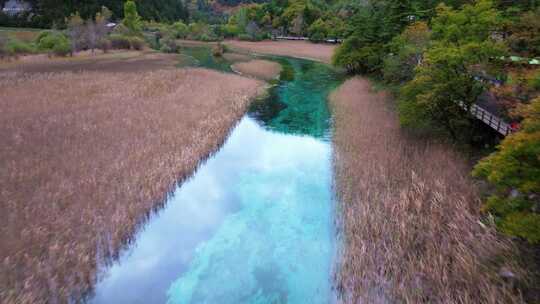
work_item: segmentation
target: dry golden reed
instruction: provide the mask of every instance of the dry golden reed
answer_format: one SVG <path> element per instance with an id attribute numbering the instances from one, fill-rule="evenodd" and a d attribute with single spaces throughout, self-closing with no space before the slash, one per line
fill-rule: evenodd
<path id="1" fill-rule="evenodd" d="M 229 40 L 224 43 L 232 49 L 243 50 L 263 54 L 287 56 L 310 59 L 326 63 L 330 63 L 331 61 L 332 55 L 336 46 L 331 44 L 317 44 L 305 41 L 264 41 L 256 42 L 232 40 Z"/>
<path id="2" fill-rule="evenodd" d="M 494 230 L 480 222 L 480 202 L 469 174 L 470 170 L 465 161 L 452 151 L 452 147 L 409 136 L 400 129 L 394 109 L 389 108 L 385 94 L 372 92 L 369 82 L 358 77 L 348 81 L 332 94 L 331 103 L 335 118 L 335 172 L 338 194 L 343 246 L 339 270 L 336 275 L 337 287 L 343 296 L 340 302 L 347 303 L 518 303 L 522 301 L 519 294 L 499 276 L 500 269 L 511 269 L 516 275 L 521 273 L 511 262 L 512 246 L 499 238 Z"/>
<path id="3" fill-rule="evenodd" d="M 264 83 L 252 79 L 200 69 L 165 70 L 142 73 L 109 73 L 97 72 L 24 74 L 15 72 L 5 73 L 0 78 L 0 137 L 2 141 L 0 148 L 0 303 L 66 303 L 70 298 L 76 299 L 95 282 L 97 265 L 115 257 L 152 210 L 158 209 L 175 184 L 193 172 L 201 160 L 219 147 L 236 121 L 244 114 L 251 98 L 261 93 Z"/>
<path id="4" fill-rule="evenodd" d="M 269 80 L 276 79 L 279 75 L 281 71 L 281 65 L 276 62 L 265 60 L 253 60 L 246 62 L 241 62 L 233 64 L 231 68 L 238 73 L 249 76 L 265 80 Z"/>

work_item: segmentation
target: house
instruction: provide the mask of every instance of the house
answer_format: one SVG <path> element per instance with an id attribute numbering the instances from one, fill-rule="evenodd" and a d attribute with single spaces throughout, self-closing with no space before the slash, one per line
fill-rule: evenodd
<path id="1" fill-rule="evenodd" d="M 2 10 L 2 12 L 8 15 L 14 16 L 22 13 L 30 11 L 32 7 L 31 6 L 28 2 L 20 0 L 10 0 L 5 3 L 5 4 Z"/>

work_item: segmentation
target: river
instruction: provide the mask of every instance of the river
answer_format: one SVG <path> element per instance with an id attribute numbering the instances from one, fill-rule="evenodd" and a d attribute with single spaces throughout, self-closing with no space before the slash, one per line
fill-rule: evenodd
<path id="1" fill-rule="evenodd" d="M 286 68 L 280 81 L 270 89 L 266 97 L 253 103 L 248 112 L 233 130 L 221 149 L 201 165 L 194 175 L 172 193 L 162 210 L 152 216 L 136 235 L 134 243 L 121 253 L 119 259 L 106 268 L 88 300 L 91 303 L 327 303 L 333 302 L 332 275 L 335 250 L 334 207 L 332 188 L 332 168 L 331 119 L 326 100 L 327 94 L 342 81 L 342 76 L 323 64 L 293 58 L 271 58 L 280 62 Z M 200 65 L 227 71 L 229 66 L 221 62 L 215 63 L 199 50 L 183 50 Z"/>

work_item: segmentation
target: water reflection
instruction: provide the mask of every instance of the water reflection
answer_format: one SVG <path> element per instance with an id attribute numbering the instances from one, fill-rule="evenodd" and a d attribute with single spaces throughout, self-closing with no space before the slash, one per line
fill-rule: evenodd
<path id="1" fill-rule="evenodd" d="M 325 65 L 306 60 L 283 58 L 279 59 L 273 58 L 281 63 L 285 70 L 294 69 L 294 75 L 290 81 L 283 81 L 269 91 L 268 97 L 251 105 L 249 115 L 257 120 L 268 129 L 288 134 L 308 135 L 319 138 L 329 138 L 330 116 L 326 101 L 328 94 L 342 81 L 342 76 Z"/>
<path id="2" fill-rule="evenodd" d="M 328 303 L 331 298 L 331 266 L 333 247 L 331 188 L 331 144 L 326 139 L 329 133 L 329 113 L 325 101 L 326 93 L 340 81 L 325 66 L 302 60 L 285 59 L 295 70 L 294 80 L 281 83 L 271 91 L 267 99 L 253 106 L 249 115 L 244 117 L 219 152 L 202 165 L 193 177 L 176 190 L 163 210 L 151 219 L 144 229 L 137 234 L 135 245 L 121 255 L 120 259 L 106 272 L 106 276 L 96 285 L 91 303 Z"/>

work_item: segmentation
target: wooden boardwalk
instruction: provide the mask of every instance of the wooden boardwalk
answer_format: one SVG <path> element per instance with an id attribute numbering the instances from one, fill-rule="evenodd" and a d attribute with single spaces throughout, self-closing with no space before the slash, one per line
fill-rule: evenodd
<path id="1" fill-rule="evenodd" d="M 275 40 L 285 40 L 307 41 L 311 40 L 307 37 L 286 36 L 285 36 L 276 36 L 272 38 Z M 334 43 L 334 44 L 343 42 L 343 39 L 326 39 L 321 42 L 330 43 Z"/>
<path id="2" fill-rule="evenodd" d="M 514 130 L 511 125 L 495 115 L 494 115 L 474 103 L 469 110 L 470 114 L 483 122 L 504 136 L 511 134 Z M 467 110 L 467 107 L 465 103 L 461 101 L 457 102 L 461 108 Z"/>

